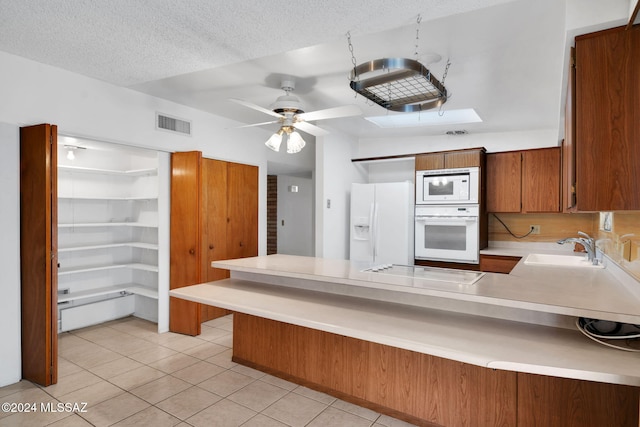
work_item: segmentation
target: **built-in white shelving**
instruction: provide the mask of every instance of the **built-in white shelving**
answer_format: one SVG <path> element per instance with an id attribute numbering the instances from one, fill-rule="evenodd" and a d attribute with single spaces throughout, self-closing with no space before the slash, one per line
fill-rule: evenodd
<path id="1" fill-rule="evenodd" d="M 58 258 L 60 266 L 58 270 L 58 285 L 59 331 L 65 331 L 132 314 L 153 321 L 158 321 L 158 253 L 158 159 L 156 153 L 111 147 L 76 151 L 76 159 L 70 162 L 65 159 L 63 147 L 59 149 L 58 175 Z"/>

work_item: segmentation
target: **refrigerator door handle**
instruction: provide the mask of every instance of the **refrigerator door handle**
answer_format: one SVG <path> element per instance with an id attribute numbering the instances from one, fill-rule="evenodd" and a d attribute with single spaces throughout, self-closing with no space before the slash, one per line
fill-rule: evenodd
<path id="1" fill-rule="evenodd" d="M 374 203 L 370 203 L 369 218 L 369 223 L 370 229 L 369 242 L 372 258 L 375 258 L 375 237 L 376 233 L 374 219 L 374 213 L 375 207 Z"/>
<path id="2" fill-rule="evenodd" d="M 378 239 L 378 204 L 374 202 L 373 207 L 373 223 L 372 221 L 374 233 L 373 234 L 373 239 L 374 243 L 373 248 L 374 261 L 377 261 L 376 257 L 378 256 L 378 248 L 379 244 Z"/>

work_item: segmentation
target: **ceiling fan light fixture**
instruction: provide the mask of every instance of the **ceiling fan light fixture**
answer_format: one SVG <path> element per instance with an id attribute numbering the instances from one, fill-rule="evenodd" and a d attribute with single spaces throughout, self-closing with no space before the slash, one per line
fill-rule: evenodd
<path id="1" fill-rule="evenodd" d="M 283 129 L 280 129 L 280 130 L 272 135 L 265 143 L 266 146 L 272 150 L 278 152 L 280 146 L 282 142 L 283 134 Z"/>
<path id="2" fill-rule="evenodd" d="M 293 131 L 288 135 L 287 148 L 287 153 L 292 154 L 300 152 L 306 144 L 304 140 L 298 132 Z"/>

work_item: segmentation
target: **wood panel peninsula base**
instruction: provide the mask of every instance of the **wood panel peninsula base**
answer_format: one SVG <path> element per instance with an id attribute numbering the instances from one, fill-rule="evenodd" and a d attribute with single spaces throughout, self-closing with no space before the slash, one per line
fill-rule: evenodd
<path id="1" fill-rule="evenodd" d="M 590 271 L 557 268 L 535 267 L 519 262 L 509 274 L 486 273 L 471 285 L 459 281 L 449 282 L 440 273 L 425 278 L 422 269 L 400 275 L 372 273 L 349 261 L 279 255 L 213 262 L 213 267 L 230 269 L 232 278 L 170 290 L 170 296 L 234 311 L 233 361 L 418 425 L 455 427 L 462 426 L 627 427 L 640 425 L 640 365 L 637 354 L 606 348 L 584 337 L 575 327 L 576 316 L 640 324 L 640 296 L 630 283 L 617 275 L 613 266 Z"/>
<path id="2" fill-rule="evenodd" d="M 233 327 L 233 361 L 376 411 L 422 426 L 520 426 L 569 427 L 638 426 L 640 389 L 635 387 L 561 378 L 484 368 L 455 361 L 241 313 L 235 313 Z"/>

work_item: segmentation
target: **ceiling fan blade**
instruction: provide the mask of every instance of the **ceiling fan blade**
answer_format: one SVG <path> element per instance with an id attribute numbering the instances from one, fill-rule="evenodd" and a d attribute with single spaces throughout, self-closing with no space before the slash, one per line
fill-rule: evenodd
<path id="1" fill-rule="evenodd" d="M 280 123 L 280 120 L 276 120 L 272 121 L 258 123 L 245 125 L 234 127 L 237 129 L 242 128 L 255 127 L 260 126 L 277 123 Z"/>
<path id="2" fill-rule="evenodd" d="M 293 123 L 293 128 L 294 127 L 301 130 L 314 136 L 321 136 L 329 134 L 329 132 L 319 127 L 309 123 L 305 122 L 295 122 L 297 123 Z"/>
<path id="3" fill-rule="evenodd" d="M 309 121 L 321 120 L 334 118 L 347 117 L 354 116 L 363 114 L 358 106 L 354 105 L 347 105 L 343 106 L 303 113 L 296 115 L 296 118 L 300 120 Z"/>
<path id="4" fill-rule="evenodd" d="M 230 98 L 229 100 L 231 101 L 250 108 L 256 110 L 274 117 L 282 118 L 283 116 L 282 115 L 275 112 L 259 106 L 250 102 L 243 100 L 235 98 Z"/>

